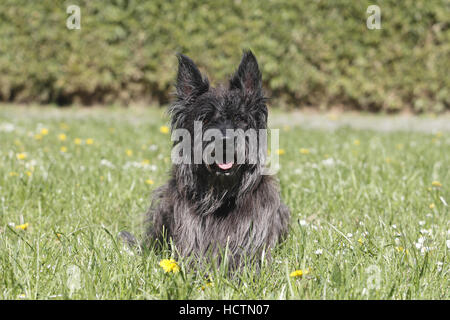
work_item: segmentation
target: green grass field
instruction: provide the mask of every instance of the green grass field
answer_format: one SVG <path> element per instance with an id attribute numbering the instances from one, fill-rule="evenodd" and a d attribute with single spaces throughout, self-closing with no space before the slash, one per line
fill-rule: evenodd
<path id="1" fill-rule="evenodd" d="M 129 109 L 84 109 L 28 108 L 0 107 L 0 299 L 349 299 L 448 299 L 449 295 L 450 201 L 450 136 L 449 131 L 424 133 L 405 131 L 383 132 L 342 127 L 335 130 L 309 129 L 289 123 L 280 126 L 280 151 L 281 169 L 278 174 L 283 198 L 291 209 L 292 217 L 289 235 L 286 241 L 274 251 L 272 264 L 264 264 L 260 273 L 255 273 L 250 266 L 233 278 L 228 277 L 222 268 L 214 268 L 207 281 L 204 272 L 187 269 L 181 260 L 179 273 L 165 273 L 159 261 L 170 258 L 170 253 L 156 254 L 148 251 L 142 255 L 125 249 L 116 239 L 117 232 L 124 229 L 140 235 L 151 191 L 166 181 L 170 164 L 170 136 L 165 131 L 168 119 L 159 110 Z M 292 276 L 295 270 L 302 270 L 304 275 Z"/>

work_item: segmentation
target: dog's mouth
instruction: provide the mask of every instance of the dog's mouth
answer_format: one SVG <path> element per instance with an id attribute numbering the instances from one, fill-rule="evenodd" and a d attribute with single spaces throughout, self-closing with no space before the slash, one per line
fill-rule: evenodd
<path id="1" fill-rule="evenodd" d="M 214 167 L 215 167 L 216 176 L 217 175 L 223 175 L 227 176 L 233 173 L 233 169 L 235 167 L 235 163 L 234 162 L 230 162 L 220 163 L 216 162 Z"/>

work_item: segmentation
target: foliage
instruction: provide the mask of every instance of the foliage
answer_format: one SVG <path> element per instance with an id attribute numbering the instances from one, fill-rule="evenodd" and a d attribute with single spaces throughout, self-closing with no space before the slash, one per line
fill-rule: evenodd
<path id="1" fill-rule="evenodd" d="M 385 111 L 412 110 L 418 112 L 439 112 L 450 108 L 450 31 L 449 26 L 450 6 L 447 0 L 324 1 L 273 0 L 269 1 L 198 1 L 194 0 L 172 1 L 163 0 L 141 1 L 134 0 L 94 1 L 51 1 L 3 0 L 0 7 L 0 100 L 6 101 L 68 104 L 72 103 L 151 102 L 166 103 L 170 97 L 176 69 L 175 52 L 182 52 L 192 57 L 214 80 L 225 80 L 238 65 L 242 49 L 251 48 L 260 61 L 266 89 L 274 104 L 293 107 L 310 106 L 325 109 L 337 106 L 362 110 Z M 78 4 L 81 9 L 81 30 L 66 29 L 67 9 L 68 4 Z M 367 7 L 377 3 L 381 9 L 381 30 L 369 30 L 366 25 Z"/>

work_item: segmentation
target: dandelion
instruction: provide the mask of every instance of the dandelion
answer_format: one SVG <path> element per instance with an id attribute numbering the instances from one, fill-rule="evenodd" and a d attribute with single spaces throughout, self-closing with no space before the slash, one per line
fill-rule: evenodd
<path id="1" fill-rule="evenodd" d="M 442 183 L 439 183 L 441 182 L 434 180 L 436 181 L 434 181 L 430 184 L 434 187 L 438 187 L 438 188 L 442 187 Z"/>
<path id="2" fill-rule="evenodd" d="M 63 153 L 67 152 L 68 149 L 66 148 L 68 147 L 62 146 L 60 149 L 61 152 Z"/>
<path id="3" fill-rule="evenodd" d="M 177 263 L 174 259 L 164 259 L 160 261 L 159 265 L 163 268 L 166 273 L 170 273 L 171 272 L 176 273 L 180 271 L 180 269 Z"/>
<path id="4" fill-rule="evenodd" d="M 29 177 L 33 176 L 32 175 L 32 172 L 30 171 L 26 171 L 25 174 Z"/>
<path id="5" fill-rule="evenodd" d="M 401 246 L 399 246 L 395 248 L 397 251 L 398 253 L 399 251 L 399 253 L 404 251 L 404 248 Z"/>
<path id="6" fill-rule="evenodd" d="M 304 148 L 300 148 L 299 151 L 301 154 L 305 154 L 305 155 L 310 153 L 309 149 Z"/>
<path id="7" fill-rule="evenodd" d="M 170 130 L 168 126 L 161 126 L 160 128 L 160 132 L 164 134 L 168 134 Z"/>
<path id="8" fill-rule="evenodd" d="M 300 270 L 296 270 L 290 273 L 290 277 L 304 277 L 302 276 L 306 275 L 310 273 L 310 270 L 308 269 L 298 269 Z"/>
<path id="9" fill-rule="evenodd" d="M 149 165 L 150 164 L 150 160 L 146 159 L 142 160 L 141 164 L 144 166 Z"/>
<path id="10" fill-rule="evenodd" d="M 154 181 L 150 179 L 148 179 L 144 182 L 149 185 L 153 185 L 154 183 Z"/>
<path id="11" fill-rule="evenodd" d="M 131 149 L 127 149 L 126 152 L 127 156 L 131 157 L 133 155 L 133 151 Z"/>
<path id="12" fill-rule="evenodd" d="M 20 153 L 16 154 L 16 156 L 18 160 L 22 160 L 26 159 L 27 156 L 26 153 Z"/>
<path id="13" fill-rule="evenodd" d="M 285 154 L 285 150 L 283 149 L 278 149 L 277 152 L 278 155 L 284 155 Z"/>
<path id="14" fill-rule="evenodd" d="M 364 240 L 361 238 L 359 238 L 358 241 L 361 245 L 363 244 Z"/>
<path id="15" fill-rule="evenodd" d="M 43 136 L 48 134 L 49 132 L 50 131 L 46 128 L 42 128 L 40 132 L 41 136 L 42 134 Z"/>
<path id="16" fill-rule="evenodd" d="M 94 142 L 95 141 L 91 138 L 87 138 L 89 139 L 86 139 L 86 144 L 88 145 L 92 145 Z"/>
<path id="17" fill-rule="evenodd" d="M 9 176 L 14 177 L 14 176 L 18 176 L 18 173 L 16 172 L 9 172 Z"/>
<path id="18" fill-rule="evenodd" d="M 58 135 L 58 139 L 61 141 L 65 141 L 67 138 L 67 136 L 63 133 L 62 133 Z"/>
<path id="19" fill-rule="evenodd" d="M 200 289 L 203 291 L 208 287 L 212 287 L 213 285 L 213 283 L 211 279 L 207 279 L 204 286 L 203 284 Z"/>
<path id="20" fill-rule="evenodd" d="M 25 230 L 27 230 L 29 225 L 29 223 L 26 223 L 22 224 L 15 226 L 16 229 Z"/>
<path id="21" fill-rule="evenodd" d="M 332 121 L 336 121 L 338 119 L 338 115 L 332 113 L 327 115 L 328 119 Z"/>
<path id="22" fill-rule="evenodd" d="M 430 209 L 434 209 L 435 208 L 435 204 L 433 203 L 432 202 L 429 206 Z"/>
<path id="23" fill-rule="evenodd" d="M 75 137 L 74 142 L 76 145 L 81 145 L 82 144 L 82 140 L 80 138 L 76 138 Z"/>
<path id="24" fill-rule="evenodd" d="M 385 159 L 386 163 L 388 163 L 388 164 L 392 162 L 392 159 L 388 157 Z"/>
<path id="25" fill-rule="evenodd" d="M 354 143 L 355 146 L 359 146 L 360 144 L 360 140 L 356 139 L 355 139 L 353 143 Z"/>
<path id="26" fill-rule="evenodd" d="M 432 184 L 433 187 L 442 187 L 442 184 L 438 181 L 433 181 Z"/>

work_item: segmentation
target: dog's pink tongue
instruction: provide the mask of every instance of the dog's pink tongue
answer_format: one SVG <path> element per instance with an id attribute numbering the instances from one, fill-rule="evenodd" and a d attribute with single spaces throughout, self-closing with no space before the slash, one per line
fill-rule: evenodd
<path id="1" fill-rule="evenodd" d="M 223 170 L 227 170 L 231 168 L 233 166 L 233 162 L 228 162 L 230 163 L 217 164 L 219 168 Z"/>

